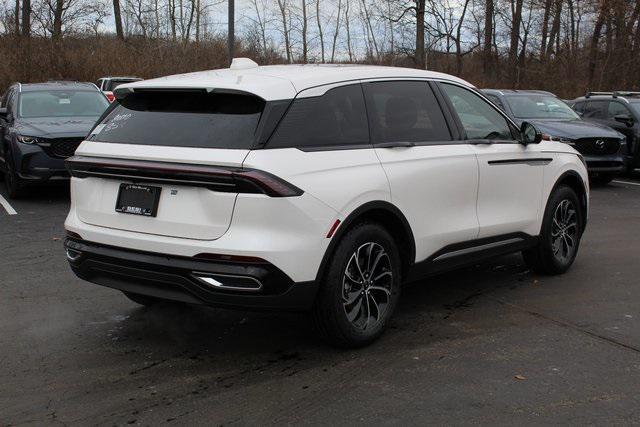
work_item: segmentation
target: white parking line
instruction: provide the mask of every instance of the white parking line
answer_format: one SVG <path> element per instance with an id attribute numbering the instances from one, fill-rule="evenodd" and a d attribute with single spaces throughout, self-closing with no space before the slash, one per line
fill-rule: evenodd
<path id="1" fill-rule="evenodd" d="M 625 184 L 629 185 L 640 186 L 640 183 L 624 181 L 615 180 L 612 182 L 616 183 Z"/>
<path id="2" fill-rule="evenodd" d="M 0 195 L 0 206 L 1 204 L 9 215 L 17 215 L 17 213 L 9 203 L 6 199 L 5 200 L 1 194 Z"/>

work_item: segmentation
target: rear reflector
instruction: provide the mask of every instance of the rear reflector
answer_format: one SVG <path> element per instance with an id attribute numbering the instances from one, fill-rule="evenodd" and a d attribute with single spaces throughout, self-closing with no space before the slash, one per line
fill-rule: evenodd
<path id="1" fill-rule="evenodd" d="M 222 290 L 248 292 L 259 292 L 263 287 L 261 282 L 254 278 L 249 276 L 243 276 L 220 274 L 211 274 L 194 272 L 193 275 L 197 280 L 209 287 Z"/>
<path id="2" fill-rule="evenodd" d="M 334 234 L 338 227 L 341 222 L 339 219 L 336 219 L 336 220 L 331 227 L 326 237 L 329 238 L 331 238 Z"/>
<path id="3" fill-rule="evenodd" d="M 115 94 L 114 96 L 113 92 L 105 92 L 105 95 L 110 103 L 112 103 L 115 99 Z"/>
<path id="4" fill-rule="evenodd" d="M 138 182 L 149 182 L 204 187 L 214 191 L 241 193 L 261 193 L 273 197 L 291 197 L 303 195 L 302 190 L 276 176 L 262 170 L 176 163 L 77 156 L 73 156 L 65 161 L 66 166 L 72 176 L 78 178 L 93 177 L 123 179 Z"/>

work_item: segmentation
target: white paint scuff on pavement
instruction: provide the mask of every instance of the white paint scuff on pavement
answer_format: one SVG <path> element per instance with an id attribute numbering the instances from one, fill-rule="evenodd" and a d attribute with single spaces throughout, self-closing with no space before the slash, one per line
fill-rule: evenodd
<path id="1" fill-rule="evenodd" d="M 624 181 L 614 180 L 613 182 L 615 183 L 622 184 L 638 186 L 640 186 L 640 183 Z"/>
<path id="2" fill-rule="evenodd" d="M 0 193 L 0 206 L 1 204 L 9 215 L 17 215 L 17 213 L 9 203 Z"/>

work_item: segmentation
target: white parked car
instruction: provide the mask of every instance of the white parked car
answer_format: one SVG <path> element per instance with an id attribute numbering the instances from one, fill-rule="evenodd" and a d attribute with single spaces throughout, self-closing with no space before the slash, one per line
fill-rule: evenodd
<path id="1" fill-rule="evenodd" d="M 67 257 L 74 272 L 83 279 L 123 291 L 131 300 L 146 305 L 168 300 L 244 309 L 311 310 L 319 333 L 334 345 L 363 346 L 380 336 L 395 309 L 402 284 L 438 272 L 502 254 L 523 251 L 526 262 L 536 271 L 551 274 L 565 273 L 575 259 L 587 219 L 589 191 L 587 173 L 581 156 L 565 143 L 541 140 L 536 128 L 524 122 L 521 130 L 467 82 L 446 74 L 410 69 L 370 66 L 304 65 L 261 66 L 242 58 L 227 69 L 173 76 L 119 86 L 115 91 L 117 101 L 67 163 L 71 175 L 71 208 L 65 224 Z"/>
<path id="2" fill-rule="evenodd" d="M 143 79 L 136 77 L 102 77 L 96 82 L 96 86 L 102 91 L 109 101 L 109 102 L 113 102 L 115 99 L 113 92 L 118 86 L 125 84 L 140 81 Z"/>

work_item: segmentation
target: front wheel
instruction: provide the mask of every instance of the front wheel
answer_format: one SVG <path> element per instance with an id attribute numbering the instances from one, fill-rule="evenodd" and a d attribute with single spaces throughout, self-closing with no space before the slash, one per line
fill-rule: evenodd
<path id="1" fill-rule="evenodd" d="M 591 183 L 596 186 L 603 186 L 609 184 L 615 177 L 615 175 L 611 174 L 599 174 L 592 176 L 590 179 Z"/>
<path id="2" fill-rule="evenodd" d="M 13 158 L 11 154 L 7 152 L 5 158 L 6 156 L 6 164 L 4 178 L 8 196 L 12 199 L 16 199 L 20 197 L 23 193 L 23 189 L 24 185 L 21 179 L 15 169 L 13 162 Z"/>
<path id="3" fill-rule="evenodd" d="M 375 223 L 361 223 L 348 231 L 339 243 L 332 257 L 313 309 L 313 321 L 318 332 L 324 340 L 335 346 L 351 348 L 361 347 L 374 341 L 383 333 L 394 311 L 400 294 L 401 274 L 401 264 L 399 251 L 393 238 L 385 228 Z"/>
<path id="4" fill-rule="evenodd" d="M 552 193 L 547 204 L 543 220 L 539 243 L 536 247 L 523 252 L 524 259 L 529 268 L 539 273 L 555 275 L 565 273 L 574 261 L 577 254 L 582 234 L 583 214 L 579 200 L 574 190 L 566 186 L 560 186 Z"/>

